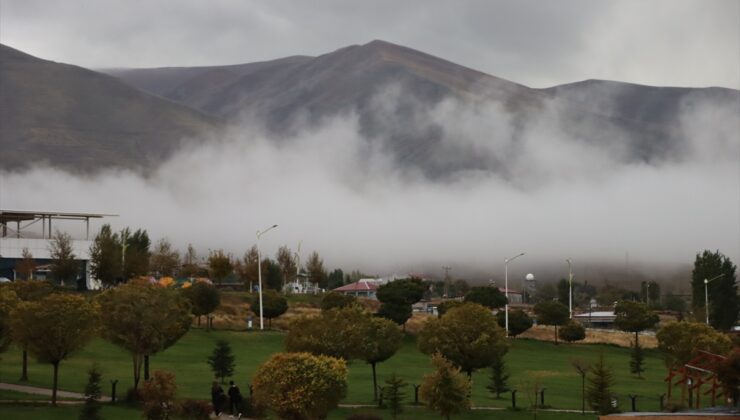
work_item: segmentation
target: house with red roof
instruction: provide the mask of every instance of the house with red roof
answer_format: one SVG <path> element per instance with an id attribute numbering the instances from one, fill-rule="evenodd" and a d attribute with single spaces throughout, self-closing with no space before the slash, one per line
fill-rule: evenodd
<path id="1" fill-rule="evenodd" d="M 362 297 L 376 299 L 376 294 L 378 287 L 385 283 L 383 280 L 375 279 L 361 279 L 356 282 L 352 283 L 333 289 L 332 292 L 335 292 L 358 297 Z"/>

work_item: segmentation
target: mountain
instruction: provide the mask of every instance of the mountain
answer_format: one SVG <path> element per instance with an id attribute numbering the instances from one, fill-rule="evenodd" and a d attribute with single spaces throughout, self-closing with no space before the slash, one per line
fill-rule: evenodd
<path id="1" fill-rule="evenodd" d="M 278 142 L 335 116 L 356 117 L 362 137 L 375 148 L 381 148 L 401 166 L 432 179 L 445 179 L 470 171 L 494 172 L 505 178 L 514 177 L 512 162 L 526 140 L 545 151 L 555 136 L 600 149 L 628 163 L 644 163 L 681 158 L 692 139 L 685 129 L 685 117 L 707 107 L 737 109 L 740 103 L 740 92 L 731 89 L 654 87 L 607 81 L 590 80 L 544 89 L 534 89 L 444 60 L 422 52 L 383 41 L 375 41 L 362 45 L 352 45 L 317 57 L 295 56 L 264 62 L 219 66 L 100 70 L 106 74 L 38 59 L 7 47 L 0 48 L 0 116 L 2 145 L 14 153 L 0 156 L 2 168 L 13 168 L 43 160 L 64 168 L 89 171 L 114 166 L 146 170 L 179 148 L 183 140 L 222 126 L 256 122 L 274 134 Z"/>
<path id="2" fill-rule="evenodd" d="M 189 138 L 196 138 L 223 125 L 219 119 L 191 108 L 136 89 L 111 76 L 75 66 L 43 60 L 0 44 L 0 143 L 3 151 L 0 155 L 0 169 L 15 170 L 44 162 L 74 172 L 87 172 L 110 167 L 149 170 L 180 147 Z"/>

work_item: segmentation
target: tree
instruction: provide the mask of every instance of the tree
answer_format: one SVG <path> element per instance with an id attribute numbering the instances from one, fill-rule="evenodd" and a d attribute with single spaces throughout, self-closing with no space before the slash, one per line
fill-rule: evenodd
<path id="1" fill-rule="evenodd" d="M 557 291 L 555 285 L 548 283 L 538 287 L 533 300 L 536 302 L 546 302 L 551 301 L 557 298 Z"/>
<path id="2" fill-rule="evenodd" d="M 229 343 L 224 340 L 218 340 L 212 353 L 208 358 L 208 363 L 216 378 L 220 378 L 222 385 L 225 381 L 225 377 L 229 377 L 233 376 L 235 367 L 235 358 Z"/>
<path id="3" fill-rule="evenodd" d="M 555 343 L 558 344 L 558 326 L 563 325 L 569 320 L 569 312 L 568 307 L 559 302 L 552 301 L 542 302 L 535 305 L 533 309 L 537 317 L 538 324 L 555 326 Z"/>
<path id="4" fill-rule="evenodd" d="M 575 358 L 571 360 L 571 365 L 577 372 L 581 376 L 582 384 L 582 415 L 585 415 L 585 407 L 586 395 L 585 382 L 587 373 L 591 370 L 591 365 L 582 359 Z"/>
<path id="5" fill-rule="evenodd" d="M 209 255 L 208 262 L 211 276 L 219 282 L 222 282 L 233 270 L 233 266 L 230 255 L 225 254 L 223 250 L 219 249 L 220 250 L 212 251 Z"/>
<path id="6" fill-rule="evenodd" d="M 259 255 L 256 246 L 252 246 L 248 251 L 246 251 L 243 257 L 238 274 L 240 278 L 245 284 L 250 292 L 254 291 L 252 287 L 258 283 L 258 273 Z"/>
<path id="7" fill-rule="evenodd" d="M 100 281 L 104 287 L 111 287 L 122 278 L 122 254 L 121 243 L 118 235 L 112 232 L 110 225 L 106 224 L 101 227 L 100 232 L 96 235 L 90 248 L 90 266 L 92 277 Z"/>
<path id="8" fill-rule="evenodd" d="M 470 290 L 470 286 L 465 279 L 456 279 L 451 285 L 451 295 L 456 296 L 465 296 Z"/>
<path id="9" fill-rule="evenodd" d="M 710 304 L 709 319 L 712 326 L 720 330 L 727 330 L 734 326 L 738 318 L 738 311 L 740 307 L 737 291 L 736 267 L 729 258 L 717 251 L 713 253 L 707 250 L 700 255 L 696 255 L 692 277 L 693 308 L 695 313 L 706 314 L 705 301 L 705 287 L 704 280 L 716 279 L 707 284 L 708 298 Z"/>
<path id="10" fill-rule="evenodd" d="M 354 296 L 336 292 L 330 292 L 323 297 L 321 301 L 321 310 L 327 310 L 335 308 L 342 308 L 352 306 L 357 304 L 357 298 Z"/>
<path id="11" fill-rule="evenodd" d="M 263 288 L 271 289 L 279 292 L 282 288 L 283 275 L 279 265 L 274 261 L 268 258 L 264 258 L 262 262 L 262 270 Z"/>
<path id="12" fill-rule="evenodd" d="M 156 370 L 152 379 L 145 382 L 143 386 L 142 397 L 144 414 L 147 420 L 168 420 L 175 407 L 175 403 L 176 387 L 174 374 L 161 370 Z"/>
<path id="13" fill-rule="evenodd" d="M 22 259 L 15 265 L 15 270 L 20 276 L 24 280 L 33 280 L 33 273 L 36 267 L 36 264 L 33 258 L 32 254 L 25 246 L 22 250 Z"/>
<path id="14" fill-rule="evenodd" d="M 376 315 L 392 321 L 399 325 L 405 326 L 406 321 L 411 318 L 413 311 L 411 305 L 395 303 L 382 303 Z"/>
<path id="15" fill-rule="evenodd" d="M 277 264 L 279 265 L 282 276 L 282 284 L 279 290 L 283 290 L 286 284 L 295 280 L 297 272 L 297 266 L 294 255 L 288 247 L 284 245 L 279 248 L 276 257 Z"/>
<path id="16" fill-rule="evenodd" d="M 307 273 L 311 282 L 318 284 L 319 287 L 323 288 L 327 288 L 327 275 L 323 263 L 323 259 L 320 258 L 318 253 L 314 251 L 314 252 L 310 254 L 308 259 L 306 263 L 306 267 Z"/>
<path id="17" fill-rule="evenodd" d="M 215 286 L 204 281 L 197 281 L 192 284 L 192 286 L 184 289 L 181 289 L 184 296 L 190 303 L 192 314 L 197 317 L 199 326 L 201 316 L 211 314 L 218 306 L 219 308 L 221 296 L 219 291 Z M 210 320 L 207 323 L 207 328 L 210 329 Z"/>
<path id="18" fill-rule="evenodd" d="M 502 357 L 507 350 L 503 329 L 499 325 L 489 309 L 475 303 L 467 303 L 462 306 L 450 309 L 443 317 L 436 319 L 431 319 L 425 323 L 418 336 L 418 347 L 425 354 L 439 353 L 445 358 L 461 368 L 470 377 L 474 370 L 492 365 L 497 357 Z"/>
<path id="19" fill-rule="evenodd" d="M 371 315 L 356 306 L 344 308 L 332 309 L 322 312 L 317 316 L 301 316 L 291 321 L 285 340 L 286 351 L 293 352 L 306 352 L 340 358 L 347 360 L 362 358 L 366 349 L 364 345 L 366 332 L 364 327 Z"/>
<path id="20" fill-rule="evenodd" d="M 52 404 L 56 406 L 56 399 L 58 384 L 58 373 L 60 363 L 89 342 L 96 334 L 98 326 L 99 309 L 97 305 L 78 295 L 64 294 L 52 294 L 36 301 L 27 301 L 18 303 L 11 313 L 11 328 L 14 337 L 22 337 L 21 341 L 25 343 L 29 352 L 34 355 L 42 362 L 50 363 L 53 368 Z"/>
<path id="21" fill-rule="evenodd" d="M 597 363 L 592 366 L 588 378 L 588 382 L 587 395 L 590 406 L 601 415 L 609 414 L 614 412 L 611 402 L 611 388 L 614 384 L 614 376 L 610 369 L 605 363 L 603 353 L 601 353 Z"/>
<path id="22" fill-rule="evenodd" d="M 448 311 L 452 308 L 460 306 L 464 304 L 463 302 L 456 300 L 448 300 L 441 303 L 437 306 L 437 309 L 438 317 L 441 317 Z"/>
<path id="23" fill-rule="evenodd" d="M 88 381 L 85 387 L 84 393 L 85 397 L 85 402 L 81 411 L 79 419 L 82 420 L 101 420 L 102 418 L 100 414 L 101 405 L 99 401 L 102 395 L 101 381 L 102 375 L 96 364 L 94 364 L 88 371 Z"/>
<path id="24" fill-rule="evenodd" d="M 173 249 L 171 244 L 168 239 L 162 237 L 156 244 L 150 258 L 150 269 L 160 277 L 173 277 L 177 272 L 180 265 L 180 256 L 178 251 Z"/>
<path id="25" fill-rule="evenodd" d="M 732 348 L 732 342 L 728 336 L 702 323 L 682 322 L 670 322 L 660 328 L 656 334 L 658 341 L 658 349 L 664 353 L 667 367 L 672 368 L 677 368 L 687 363 L 698 354 L 699 350 L 722 355 L 727 353 Z"/>
<path id="26" fill-rule="evenodd" d="M 421 399 L 427 402 L 427 406 L 432 410 L 449 420 L 451 415 L 456 414 L 469 409 L 471 405 L 470 396 L 472 389 L 470 380 L 460 373 L 460 368 L 456 367 L 449 361 L 439 354 L 432 355 L 432 363 L 435 369 L 433 373 L 426 375 L 423 380 L 420 390 Z"/>
<path id="27" fill-rule="evenodd" d="M 333 408 L 347 395 L 347 370 L 345 362 L 341 359 L 325 356 L 317 356 L 306 353 L 277 353 L 258 368 L 252 383 L 254 404 L 260 407 L 267 407 L 274 411 L 281 419 L 304 420 L 325 418 L 329 411 Z"/>
<path id="28" fill-rule="evenodd" d="M 9 287 L 0 287 L 0 353 L 4 352 L 9 346 L 12 341 L 12 337 L 10 329 L 10 314 L 11 312 L 18 302 L 18 298 L 15 292 Z"/>
<path id="29" fill-rule="evenodd" d="M 53 292 L 53 286 L 48 281 L 41 281 L 29 280 L 31 281 L 14 282 L 6 286 L 15 293 L 19 301 L 35 301 L 44 298 Z M 28 381 L 28 349 L 27 351 L 28 344 L 25 340 L 28 338 L 22 334 L 11 338 L 18 346 L 22 348 L 22 372 L 20 381 Z"/>
<path id="30" fill-rule="evenodd" d="M 53 236 L 49 244 L 49 249 L 52 261 L 51 268 L 51 276 L 63 286 L 65 281 L 75 281 L 79 270 L 79 265 L 75 258 L 72 247 L 72 240 L 70 235 L 57 230 Z"/>
<path id="31" fill-rule="evenodd" d="M 725 360 L 718 365 L 716 369 L 716 374 L 724 390 L 726 396 L 732 399 L 733 406 L 737 407 L 740 400 L 740 347 L 735 347 Z"/>
<path id="32" fill-rule="evenodd" d="M 533 323 L 532 319 L 523 311 L 518 309 L 509 311 L 509 336 L 515 337 L 526 331 L 532 327 Z M 498 323 L 502 328 L 505 328 L 505 311 L 499 311 L 496 315 Z"/>
<path id="33" fill-rule="evenodd" d="M 507 300 L 504 294 L 496 288 L 492 287 L 473 287 L 465 296 L 464 301 L 467 302 L 477 303 L 491 309 L 503 307 L 507 304 Z"/>
<path id="34" fill-rule="evenodd" d="M 645 371 L 644 364 L 644 356 L 642 347 L 636 342 L 632 349 L 630 361 L 630 373 L 637 374 L 638 378 L 642 378 L 641 373 Z"/>
<path id="35" fill-rule="evenodd" d="M 376 296 L 382 304 L 378 312 L 378 315 L 391 320 L 400 325 L 404 325 L 407 320 L 412 316 L 412 305 L 420 300 L 423 296 L 425 288 L 419 279 L 400 279 L 388 283 L 381 286 L 377 289 Z"/>
<path id="36" fill-rule="evenodd" d="M 659 299 L 660 295 L 660 284 L 654 281 L 644 281 L 641 283 L 640 296 L 640 302 L 646 302 L 647 307 L 654 307 L 655 303 Z"/>
<path id="37" fill-rule="evenodd" d="M 687 310 L 687 303 L 685 299 L 680 296 L 673 295 L 671 292 L 665 295 L 664 303 L 665 301 L 665 309 L 675 312 L 677 317 L 679 321 L 683 320 L 685 311 Z"/>
<path id="38" fill-rule="evenodd" d="M 557 284 L 556 289 L 557 287 L 557 301 L 565 305 L 569 305 L 570 291 L 570 286 L 568 280 L 561 278 Z"/>
<path id="39" fill-rule="evenodd" d="M 183 257 L 182 266 L 180 272 L 180 274 L 184 277 L 190 278 L 194 277 L 198 274 L 199 268 L 197 264 L 197 255 L 195 250 L 192 244 L 188 244 L 187 251 Z"/>
<path id="40" fill-rule="evenodd" d="M 409 385 L 394 372 L 389 378 L 385 380 L 386 385 L 383 389 L 383 400 L 386 406 L 390 409 L 393 420 L 403 411 L 403 400 L 406 394 L 403 390 Z"/>
<path id="41" fill-rule="evenodd" d="M 328 275 L 327 285 L 327 289 L 330 290 L 340 287 L 344 284 L 344 272 L 340 269 L 336 269 Z"/>
<path id="42" fill-rule="evenodd" d="M 569 320 L 560 330 L 560 335 L 564 341 L 571 343 L 571 342 L 578 341 L 585 339 L 585 328 L 578 322 L 573 320 Z"/>
<path id="43" fill-rule="evenodd" d="M 147 275 L 149 271 L 149 260 L 150 254 L 149 250 L 151 243 L 146 230 L 138 229 L 131 235 L 129 228 L 125 228 L 120 234 L 121 242 L 125 245 L 123 269 L 123 276 L 125 280 L 141 276 Z"/>
<path id="44" fill-rule="evenodd" d="M 288 311 L 288 306 L 287 299 L 276 291 L 270 290 L 265 290 L 262 295 L 263 311 L 263 316 L 268 319 L 268 325 L 271 329 L 271 320 L 280 316 Z M 259 314 L 259 294 L 253 294 L 251 304 L 252 310 Z"/>
<path id="45" fill-rule="evenodd" d="M 509 378 L 509 374 L 506 372 L 505 363 L 502 357 L 497 357 L 493 362 L 491 366 L 491 375 L 489 379 L 489 383 L 486 387 L 491 393 L 495 394 L 495 399 L 500 399 L 500 394 L 509 390 L 507 382 Z"/>
<path id="46" fill-rule="evenodd" d="M 179 340 L 188 330 L 192 321 L 190 304 L 177 291 L 152 285 L 148 283 L 135 281 L 105 292 L 98 297 L 102 310 L 103 337 L 126 350 L 131 354 L 133 360 L 134 382 L 134 389 L 138 388 L 141 375 L 141 369 L 147 357 L 155 354 L 169 347 Z"/>
<path id="47" fill-rule="evenodd" d="M 376 365 L 392 357 L 398 350 L 402 343 L 403 334 L 399 330 L 397 326 L 391 321 L 381 318 L 366 316 L 363 323 L 356 327 L 362 330 L 361 359 L 371 365 L 373 378 L 374 400 L 377 400 L 377 386 Z"/>

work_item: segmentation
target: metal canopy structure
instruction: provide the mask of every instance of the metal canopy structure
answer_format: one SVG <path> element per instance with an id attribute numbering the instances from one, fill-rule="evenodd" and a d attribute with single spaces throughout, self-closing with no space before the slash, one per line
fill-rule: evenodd
<path id="1" fill-rule="evenodd" d="M 9 223 L 15 223 L 14 236 L 21 239 L 22 230 L 31 226 L 39 222 L 42 224 L 42 238 L 45 239 L 51 238 L 52 232 L 52 220 L 71 220 L 84 221 L 86 224 L 86 239 L 89 239 L 89 225 L 90 219 L 97 219 L 105 217 L 116 217 L 119 215 L 111 214 L 59 212 L 31 211 L 26 211 L 8 210 L 0 209 L 0 237 L 8 237 L 8 227 Z M 20 224 L 26 222 L 24 226 Z"/>

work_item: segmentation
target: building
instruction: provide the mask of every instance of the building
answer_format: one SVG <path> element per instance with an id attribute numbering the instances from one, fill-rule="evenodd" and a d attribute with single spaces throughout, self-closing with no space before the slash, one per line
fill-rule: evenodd
<path id="1" fill-rule="evenodd" d="M 508 292 L 508 300 L 509 304 L 522 304 L 523 302 L 523 297 L 522 292 L 515 290 L 511 289 L 499 288 L 498 289 L 502 294 L 507 295 L 507 290 Z"/>
<path id="2" fill-rule="evenodd" d="M 612 329 L 616 326 L 614 325 L 616 316 L 613 310 L 609 311 L 599 311 L 587 312 L 573 315 L 574 319 L 580 322 L 583 326 L 591 328 L 601 328 Z"/>
<path id="3" fill-rule="evenodd" d="M 57 230 L 70 234 L 72 238 L 71 244 L 75 258 L 80 264 L 78 282 L 83 283 L 89 289 L 99 289 L 99 282 L 90 276 L 90 257 L 89 252 L 92 241 L 90 235 L 90 219 L 98 219 L 115 215 L 83 213 L 50 212 L 38 211 L 20 211 L 0 209 L 0 277 L 15 280 L 19 277 L 15 267 L 23 258 L 23 252 L 26 248 L 32 255 L 36 268 L 35 272 L 36 278 L 45 278 L 49 271 L 48 267 L 52 262 L 50 248 L 52 234 Z"/>
<path id="4" fill-rule="evenodd" d="M 377 279 L 361 279 L 356 282 L 348 284 L 332 290 L 332 292 L 335 292 L 358 297 L 362 297 L 374 299 L 377 299 L 376 295 L 378 287 L 385 283 L 383 280 Z"/>

